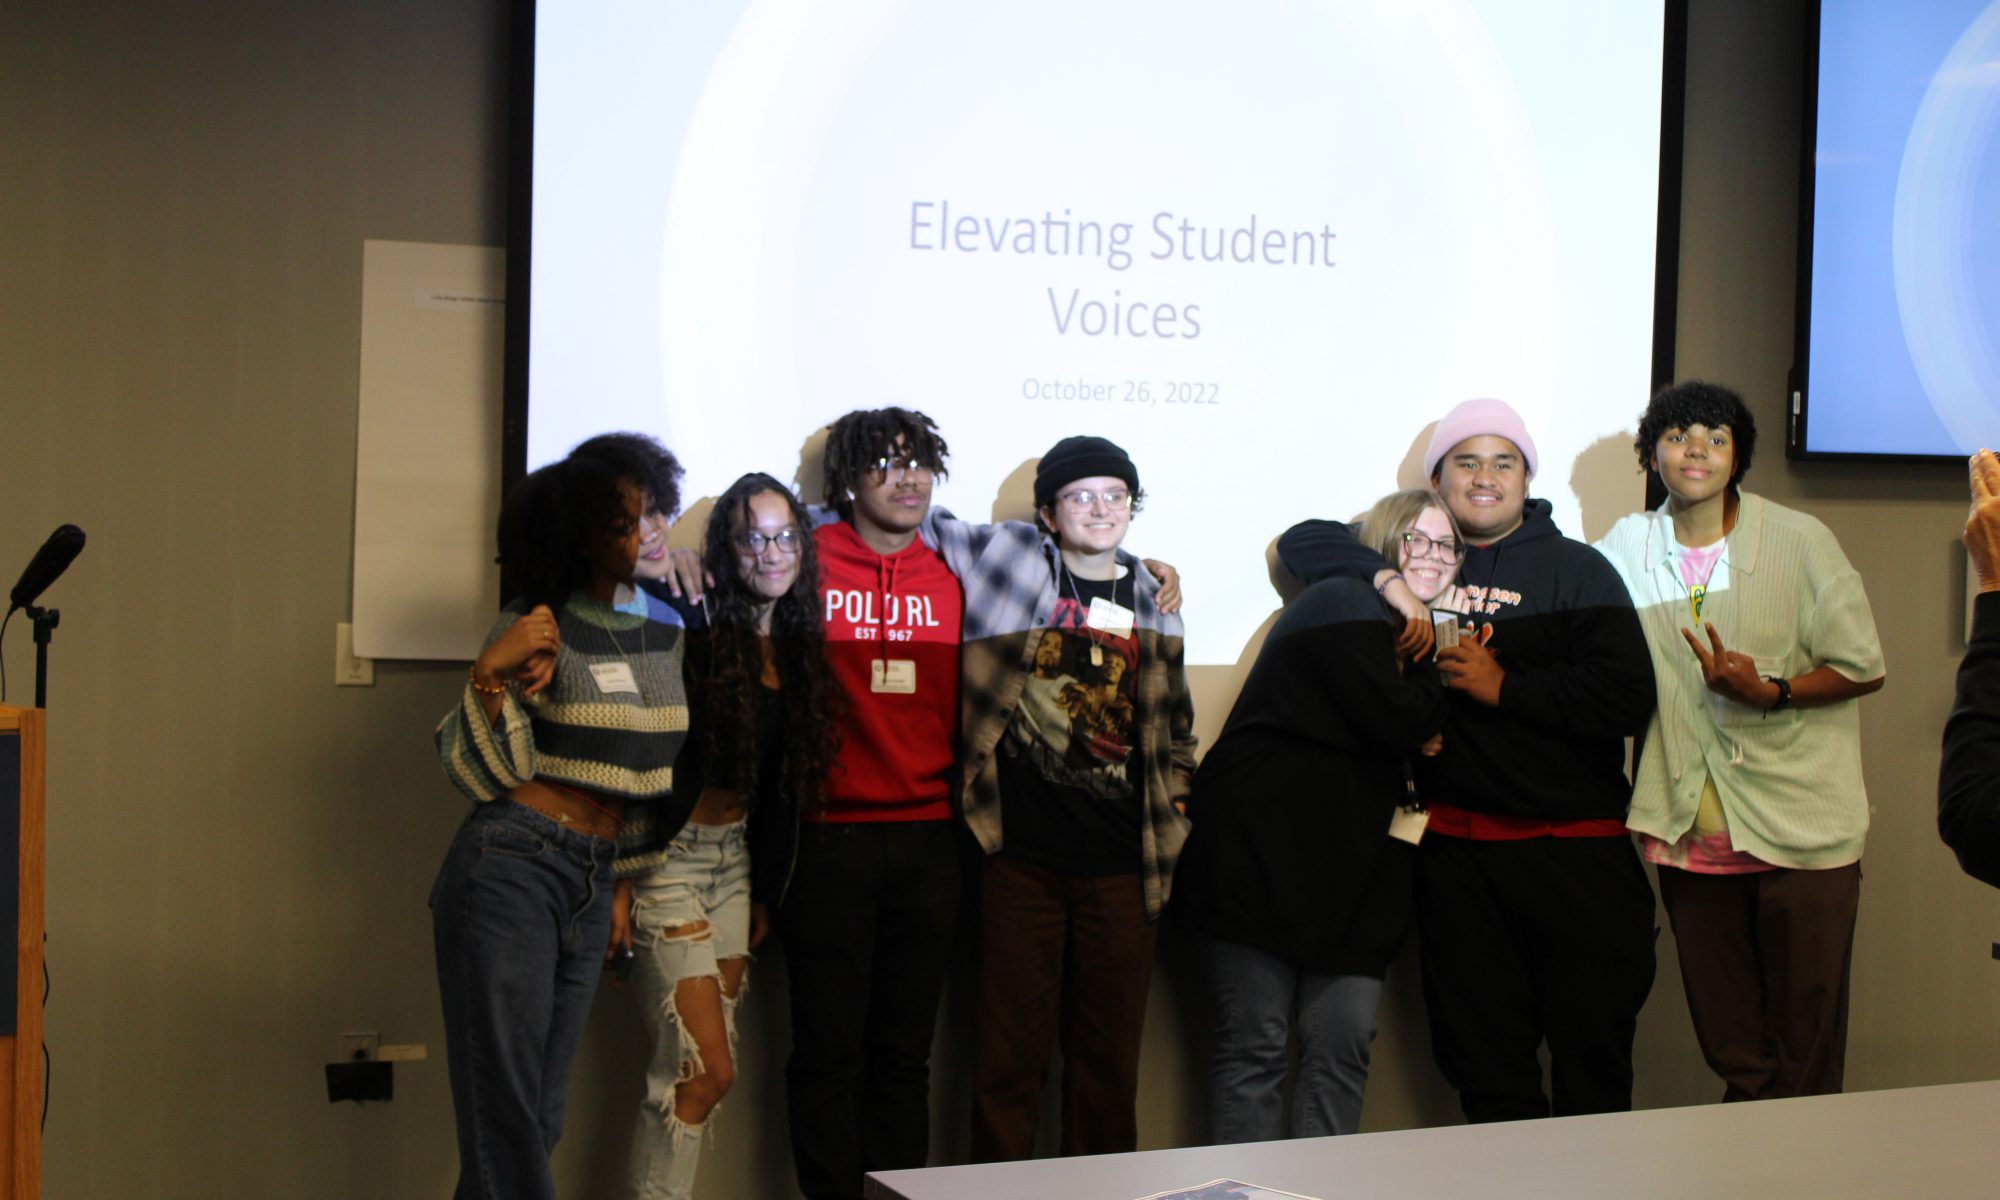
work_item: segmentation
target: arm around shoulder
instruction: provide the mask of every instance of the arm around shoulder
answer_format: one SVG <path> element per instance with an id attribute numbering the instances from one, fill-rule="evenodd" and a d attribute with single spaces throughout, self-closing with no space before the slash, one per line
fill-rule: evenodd
<path id="1" fill-rule="evenodd" d="M 997 539 L 1008 538 L 1026 548 L 1039 543 L 1039 533 L 1031 523 L 1012 521 L 978 524 L 960 520 L 948 509 L 933 507 L 926 515 L 919 529 L 919 535 L 926 545 L 939 553 L 951 571 L 962 579 L 971 571 L 978 560 Z"/>
<path id="2" fill-rule="evenodd" d="M 1279 559 L 1294 576 L 1308 584 L 1334 576 L 1347 576 L 1372 581 L 1379 572 L 1390 570 L 1391 566 L 1379 554 L 1362 544 L 1346 524 L 1336 521 L 1315 519 L 1297 523 L 1278 538 L 1277 547 Z"/>

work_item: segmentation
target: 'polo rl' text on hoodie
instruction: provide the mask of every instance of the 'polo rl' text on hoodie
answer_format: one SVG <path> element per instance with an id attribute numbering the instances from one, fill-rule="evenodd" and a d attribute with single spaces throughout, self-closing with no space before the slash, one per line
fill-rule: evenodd
<path id="1" fill-rule="evenodd" d="M 834 522 L 815 530 L 829 661 L 846 701 L 839 751 L 828 772 L 825 810 L 804 817 L 829 821 L 919 821 L 951 818 L 950 783 L 957 737 L 962 589 L 939 555 L 918 540 L 892 555 L 877 554 L 847 522 Z"/>

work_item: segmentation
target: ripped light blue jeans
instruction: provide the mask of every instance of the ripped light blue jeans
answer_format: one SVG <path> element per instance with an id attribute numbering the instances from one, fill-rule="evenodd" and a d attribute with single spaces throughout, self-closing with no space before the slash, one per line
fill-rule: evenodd
<path id="1" fill-rule="evenodd" d="M 635 955 L 633 978 L 646 1013 L 653 1045 L 647 1073 L 646 1090 L 634 1131 L 628 1193 L 640 1200 L 684 1200 L 690 1195 L 705 1128 L 684 1124 L 674 1113 L 677 1084 L 706 1071 L 694 1039 L 686 1033 L 675 1001 L 678 983 L 691 978 L 720 978 L 720 961 L 747 956 L 750 918 L 750 867 L 743 820 L 728 825 L 686 825 L 669 845 L 665 865 L 634 881 L 630 931 Z M 732 1060 L 736 1037 L 735 1011 L 742 990 L 734 997 L 723 995 L 723 1013 Z M 706 921 L 707 929 L 690 935 L 671 932 Z"/>

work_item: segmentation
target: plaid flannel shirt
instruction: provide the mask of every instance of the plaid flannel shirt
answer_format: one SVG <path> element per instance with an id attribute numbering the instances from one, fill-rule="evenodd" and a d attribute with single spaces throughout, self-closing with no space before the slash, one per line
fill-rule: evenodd
<path id="1" fill-rule="evenodd" d="M 1057 601 L 1057 550 L 1054 541 L 1026 522 L 969 525 L 941 509 L 933 509 L 922 529 L 923 540 L 939 552 L 963 586 L 965 596 L 961 656 L 961 813 L 987 854 L 1000 850 L 1003 840 L 996 748 L 1013 716 L 1032 668 L 1036 631 L 1048 627 Z M 1157 610 L 1158 580 L 1133 556 L 1121 549 L 1117 559 L 1135 579 L 1135 636 L 1140 646 L 1133 779 L 1143 805 L 1142 838 L 1143 881 L 1148 918 L 1156 918 L 1168 900 L 1172 874 L 1188 831 L 1188 822 L 1175 803 L 1186 799 L 1195 766 L 1192 703 L 1183 665 L 1183 627 L 1180 618 Z"/>

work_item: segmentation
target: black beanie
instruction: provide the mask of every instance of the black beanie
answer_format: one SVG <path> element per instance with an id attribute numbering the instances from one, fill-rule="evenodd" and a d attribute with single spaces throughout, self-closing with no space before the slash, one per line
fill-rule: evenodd
<path id="1" fill-rule="evenodd" d="M 1135 493 L 1139 488 L 1138 473 L 1130 458 L 1122 448 L 1105 438 L 1079 435 L 1064 438 L 1041 457 L 1035 477 L 1034 496 L 1037 508 L 1053 507 L 1059 489 L 1076 480 L 1098 476 L 1119 478 Z"/>

